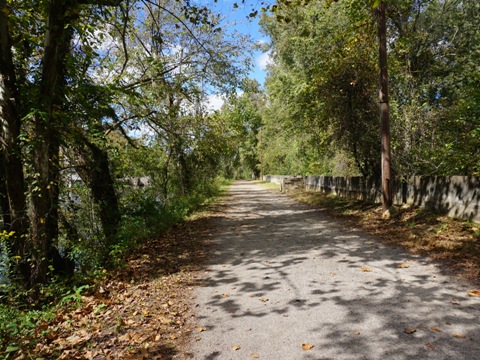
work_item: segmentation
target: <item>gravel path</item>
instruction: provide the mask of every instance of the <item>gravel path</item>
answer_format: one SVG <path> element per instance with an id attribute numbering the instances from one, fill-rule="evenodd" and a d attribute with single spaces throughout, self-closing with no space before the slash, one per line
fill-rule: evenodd
<path id="1" fill-rule="evenodd" d="M 281 194 L 270 192 L 252 183 L 238 182 L 231 187 L 224 214 L 214 232 L 215 248 L 206 276 L 206 285 L 196 290 L 198 332 L 193 333 L 190 359 L 247 359 L 252 358 L 277 360 L 306 359 L 470 359 L 480 359 L 480 298 L 466 295 L 471 288 L 441 274 L 436 267 L 422 258 L 411 256 L 400 249 L 384 245 L 368 235 L 345 226 L 322 211 L 300 204 Z"/>

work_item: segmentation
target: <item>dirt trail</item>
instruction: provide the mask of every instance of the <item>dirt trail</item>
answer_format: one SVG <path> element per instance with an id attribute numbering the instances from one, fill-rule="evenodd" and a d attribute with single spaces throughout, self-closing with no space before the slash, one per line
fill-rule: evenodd
<path id="1" fill-rule="evenodd" d="M 364 233 L 349 228 L 329 217 L 321 210 L 302 205 L 281 194 L 269 192 L 254 184 L 246 182 L 237 182 L 231 188 L 223 217 L 218 221 L 214 236 L 214 250 L 205 278 L 205 286 L 196 289 L 197 317 L 197 329 L 192 336 L 191 352 L 179 356 L 191 359 L 335 359 L 480 359 L 480 297 L 468 297 L 469 286 L 440 274 L 436 267 L 423 259 L 409 255 L 400 249 L 384 245 Z"/>

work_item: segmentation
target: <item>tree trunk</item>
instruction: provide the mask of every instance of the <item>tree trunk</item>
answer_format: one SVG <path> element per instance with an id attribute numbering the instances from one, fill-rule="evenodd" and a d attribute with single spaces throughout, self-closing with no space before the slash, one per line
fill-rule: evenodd
<path id="1" fill-rule="evenodd" d="M 116 235 L 121 221 L 121 215 L 117 196 L 114 185 L 114 181 L 110 171 L 109 164 L 108 153 L 94 144 L 90 142 L 81 135 L 81 141 L 77 148 L 81 165 L 78 170 L 78 173 L 84 182 L 89 186 L 95 203 L 98 207 L 98 213 L 105 237 L 106 243 L 104 249 L 104 258 L 107 264 L 109 263 L 108 255 L 116 239 Z"/>
<path id="2" fill-rule="evenodd" d="M 63 102 L 61 91 L 64 85 L 65 67 L 65 60 L 68 53 L 72 34 L 71 28 L 67 27 L 66 11 L 73 4 L 67 4 L 67 0 L 49 0 L 47 27 L 45 39 L 45 46 L 42 67 L 42 76 L 40 84 L 40 96 L 39 103 L 41 113 L 36 115 L 33 127 L 35 149 L 32 162 L 36 178 L 31 190 L 30 219 L 31 224 L 30 231 L 32 254 L 32 271 L 30 279 L 31 286 L 34 290 L 48 279 L 48 266 L 50 260 L 58 256 L 58 251 L 55 246 L 58 235 L 58 215 L 59 147 L 60 141 L 58 113 L 61 109 Z M 33 291 L 33 301 L 36 297 L 37 292 Z M 75 11 L 70 10 L 73 16 Z"/>
<path id="3" fill-rule="evenodd" d="M 3 227 L 4 228 L 0 227 L 0 231 L 7 228 L 8 224 L 10 224 L 9 205 L 8 194 L 6 184 L 5 171 L 4 167 L 0 164 L 0 199 L 1 219 L 3 222 Z M 3 150 L 0 146 L 0 159 L 4 158 L 3 157 Z"/>
<path id="4" fill-rule="evenodd" d="M 28 230 L 28 223 L 26 215 L 26 206 L 25 185 L 21 149 L 18 143 L 21 129 L 21 120 L 18 110 L 18 92 L 16 86 L 16 78 L 8 26 L 6 0 L 0 0 L 0 127 L 0 134 L 2 170 L 2 209 L 5 213 L 4 218 L 6 230 L 15 232 L 8 245 L 9 255 L 17 257 L 21 261 L 11 262 L 12 270 L 21 284 L 25 285 L 28 268 L 25 264 L 26 258 L 26 234 Z"/>
<path id="5" fill-rule="evenodd" d="M 182 145 L 180 140 L 175 140 L 174 150 L 177 160 L 177 165 L 180 172 L 180 189 L 183 196 L 189 194 L 191 187 L 190 171 L 184 154 L 183 152 Z"/>
<path id="6" fill-rule="evenodd" d="M 392 195 L 392 182 L 391 171 L 390 148 L 390 135 L 389 112 L 388 81 L 387 44 L 386 21 L 386 4 L 382 1 L 378 6 L 376 10 L 377 14 L 378 36 L 379 46 L 379 70 L 380 68 L 379 78 L 380 92 L 379 90 L 380 110 L 381 132 L 381 161 L 382 183 L 382 200 L 383 210 L 386 211 L 391 207 L 393 202 Z"/>

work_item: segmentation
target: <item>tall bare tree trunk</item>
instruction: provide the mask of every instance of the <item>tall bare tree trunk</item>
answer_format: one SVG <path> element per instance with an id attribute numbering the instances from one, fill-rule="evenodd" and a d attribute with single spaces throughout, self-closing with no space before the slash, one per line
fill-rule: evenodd
<path id="1" fill-rule="evenodd" d="M 390 135 L 389 112 L 388 81 L 387 45 L 386 12 L 386 5 L 382 0 L 376 10 L 378 30 L 379 54 L 379 66 L 380 70 L 379 77 L 380 92 L 379 90 L 380 110 L 381 132 L 381 159 L 382 181 L 382 205 L 385 212 L 391 207 L 393 202 L 392 195 L 392 182 L 391 171 L 390 148 Z"/>

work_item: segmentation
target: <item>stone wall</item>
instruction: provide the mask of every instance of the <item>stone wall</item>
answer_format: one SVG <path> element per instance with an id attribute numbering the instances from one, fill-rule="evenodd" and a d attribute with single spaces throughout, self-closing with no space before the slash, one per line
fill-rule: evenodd
<path id="1" fill-rule="evenodd" d="M 435 177 L 415 176 L 403 182 L 394 183 L 394 204 L 410 204 L 438 211 L 451 216 L 473 221 L 480 222 L 480 177 L 466 177 L 462 176 L 442 177 Z M 304 188 L 309 191 L 318 191 L 323 193 L 364 200 L 368 202 L 381 202 L 381 188 L 379 179 L 356 177 L 307 176 L 306 176 L 304 180 Z M 284 178 L 295 178 L 290 176 L 264 176 L 264 180 L 281 184 Z"/>
<path id="2" fill-rule="evenodd" d="M 288 192 L 296 190 L 302 190 L 305 188 L 304 181 L 304 177 L 300 176 L 294 176 L 272 175 L 263 175 L 263 181 L 267 181 L 280 185 L 281 192 Z"/>

